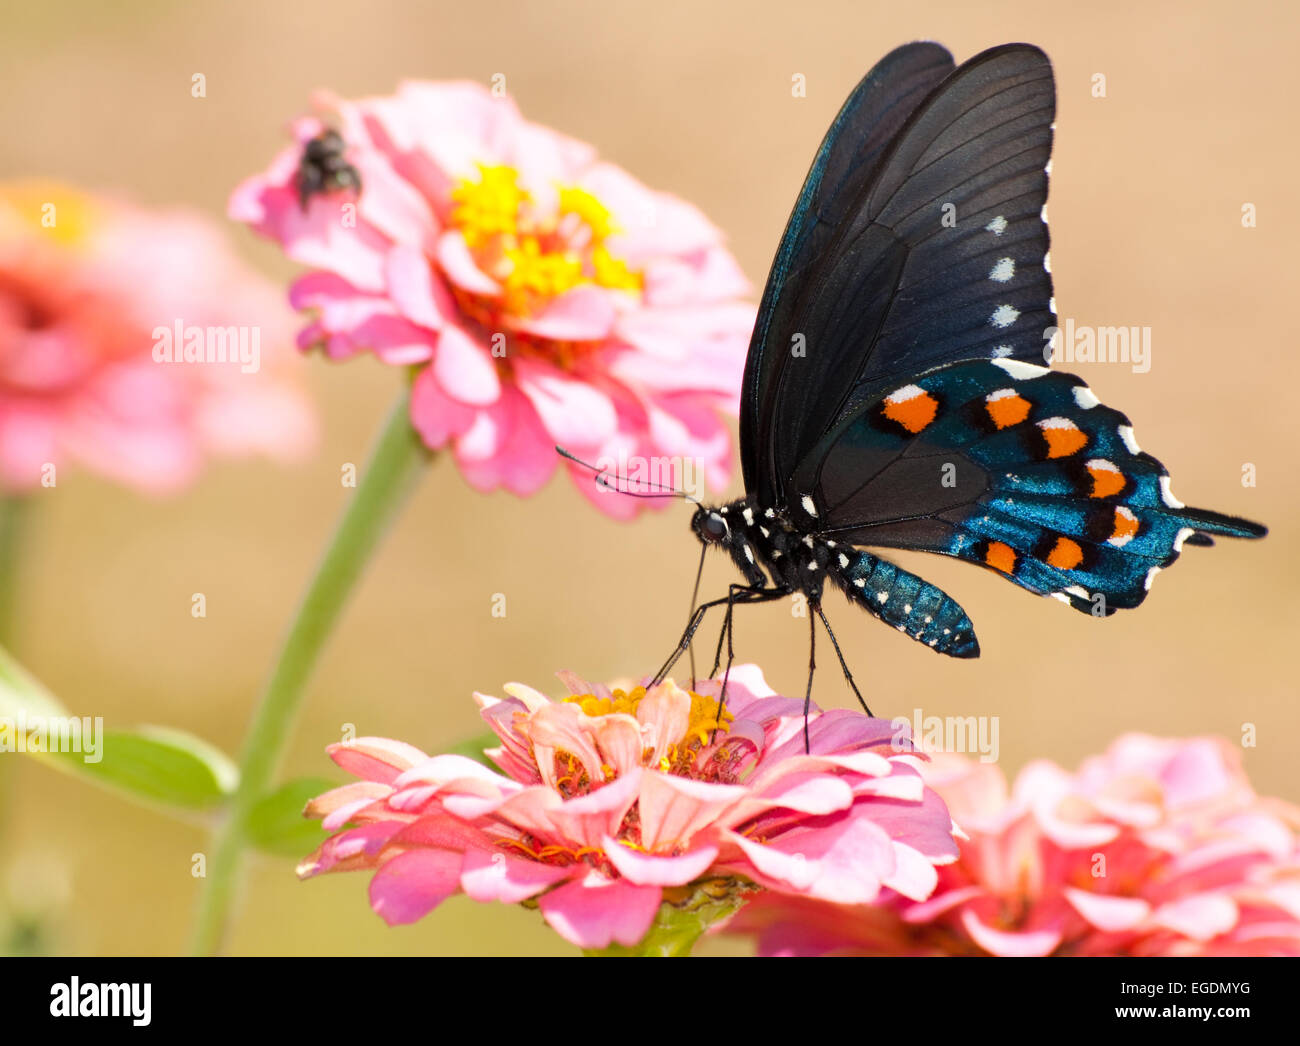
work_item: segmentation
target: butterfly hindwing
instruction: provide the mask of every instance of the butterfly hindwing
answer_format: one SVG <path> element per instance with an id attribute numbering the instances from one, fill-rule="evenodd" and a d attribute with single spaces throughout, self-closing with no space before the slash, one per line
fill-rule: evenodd
<path id="1" fill-rule="evenodd" d="M 819 532 L 842 542 L 922 550 L 951 555 L 994 569 L 1032 592 L 1056 595 L 1083 611 L 1106 614 L 1141 603 L 1155 574 L 1176 559 L 1185 541 L 1205 534 L 1258 537 L 1265 529 L 1247 521 L 1181 505 L 1170 491 L 1168 473 L 1156 458 L 1139 450 L 1127 417 L 1103 405 L 1080 378 L 1019 361 L 964 361 L 931 370 L 872 399 L 825 438 L 794 479 L 801 503 L 806 495 Z"/>

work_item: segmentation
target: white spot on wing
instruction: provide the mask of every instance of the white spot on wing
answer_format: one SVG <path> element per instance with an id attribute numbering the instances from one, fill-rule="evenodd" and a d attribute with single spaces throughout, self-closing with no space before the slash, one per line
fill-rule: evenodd
<path id="1" fill-rule="evenodd" d="M 1160 477 L 1159 481 L 1162 501 L 1168 507 L 1174 509 L 1183 509 L 1185 506 L 1172 492 L 1170 485 L 1170 477 L 1167 475 Z"/>
<path id="2" fill-rule="evenodd" d="M 1085 600 L 1089 599 L 1089 594 L 1087 590 L 1077 585 L 1073 585 L 1066 588 L 1065 592 Z"/>
<path id="3" fill-rule="evenodd" d="M 1003 215 L 998 215 L 990 221 L 985 228 L 996 236 L 1000 236 L 1005 230 L 1008 224 L 1006 219 Z"/>
<path id="4" fill-rule="evenodd" d="M 1045 252 L 1043 260 L 1043 270 L 1049 274 L 1051 273 L 1050 252 Z"/>
<path id="5" fill-rule="evenodd" d="M 1154 566 L 1149 569 L 1144 582 L 1144 588 L 1148 591 L 1150 591 L 1154 578 L 1161 570 L 1159 566 Z"/>
<path id="6" fill-rule="evenodd" d="M 1009 257 L 1003 257 L 996 262 L 989 274 L 989 279 L 994 281 L 1003 283 L 1007 282 L 1014 276 L 1015 268 L 1014 260 Z"/>
<path id="7" fill-rule="evenodd" d="M 1180 529 L 1174 541 L 1173 547 L 1175 552 L 1181 553 L 1185 540 L 1194 533 L 1194 528 L 1185 528 Z"/>
<path id="8" fill-rule="evenodd" d="M 924 389 L 914 384 L 910 384 L 896 390 L 885 398 L 885 402 L 893 404 L 898 404 L 903 403 L 922 395 L 927 395 Z"/>
<path id="9" fill-rule="evenodd" d="M 849 565 L 850 561 L 848 557 L 842 553 L 838 556 L 841 569 L 846 569 Z"/>
<path id="10" fill-rule="evenodd" d="M 878 602 L 883 605 L 889 600 L 889 591 L 877 591 L 876 595 Z"/>
<path id="11" fill-rule="evenodd" d="M 1099 405 L 1100 401 L 1090 388 L 1085 385 L 1080 385 L 1073 388 L 1073 393 L 1076 404 L 1083 409 L 1092 409 Z"/>
<path id="12" fill-rule="evenodd" d="M 1135 456 L 1141 453 L 1140 448 L 1135 438 L 1133 428 L 1127 425 L 1123 425 L 1117 427 L 1117 432 L 1129 452 Z"/>
<path id="13" fill-rule="evenodd" d="M 992 357 L 996 359 L 1010 356 L 1014 351 L 1011 346 L 1005 345 L 999 345 L 993 350 Z"/>
<path id="14" fill-rule="evenodd" d="M 1072 605 L 1068 596 L 1061 592 L 1054 592 L 1050 593 L 1051 597 L 1060 601 L 1068 605 Z"/>
<path id="15" fill-rule="evenodd" d="M 814 518 L 817 518 L 817 513 L 812 498 L 808 495 L 804 495 L 801 499 L 801 505 L 808 514 Z"/>
<path id="16" fill-rule="evenodd" d="M 1048 368 L 1013 359 L 993 359 L 992 363 L 1001 368 L 1012 378 L 1018 380 L 1027 380 L 1039 377 L 1048 373 Z"/>
<path id="17" fill-rule="evenodd" d="M 997 307 L 990 317 L 990 323 L 995 327 L 1001 329 L 1010 326 L 1020 315 L 1019 311 L 1009 304 L 1002 304 Z"/>
<path id="18" fill-rule="evenodd" d="M 747 507 L 743 509 L 743 516 L 747 525 L 752 526 L 754 522 L 753 512 L 751 508 Z"/>
<path id="19" fill-rule="evenodd" d="M 864 578 L 856 578 L 853 582 L 854 586 L 861 588 L 865 588 L 866 582 Z"/>

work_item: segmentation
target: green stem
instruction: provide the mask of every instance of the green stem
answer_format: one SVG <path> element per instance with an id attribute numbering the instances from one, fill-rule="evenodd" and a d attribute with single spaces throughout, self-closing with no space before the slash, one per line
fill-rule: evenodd
<path id="1" fill-rule="evenodd" d="M 237 886 L 241 856 L 247 841 L 247 819 L 254 805 L 266 794 L 288 741 L 308 680 L 346 601 L 370 557 L 430 457 L 410 423 L 408 413 L 409 392 L 406 388 L 392 409 L 364 471 L 362 478 L 304 597 L 249 730 L 241 757 L 239 783 L 226 819 L 216 834 L 200 898 L 193 949 L 198 955 L 214 955 L 222 945 L 230 909 Z"/>
<path id="2" fill-rule="evenodd" d="M 11 643 L 16 619 L 18 576 L 20 572 L 19 555 L 24 520 L 28 506 L 27 498 L 16 495 L 8 496 L 0 495 L 0 643 Z"/>

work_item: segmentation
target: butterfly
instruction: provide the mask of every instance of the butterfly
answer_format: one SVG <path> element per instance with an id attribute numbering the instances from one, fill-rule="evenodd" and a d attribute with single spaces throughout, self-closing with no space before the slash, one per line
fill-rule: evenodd
<path id="1" fill-rule="evenodd" d="M 1029 590 L 1099 617 L 1141 604 L 1158 572 L 1176 560 L 1184 544 L 1212 545 L 1212 536 L 1261 538 L 1264 526 L 1182 503 L 1173 496 L 1165 467 L 1138 447 L 1128 417 L 1102 403 L 1080 378 L 1042 366 L 1056 325 L 1045 208 L 1056 99 L 1051 64 L 1041 49 L 1020 43 L 994 47 L 955 67 L 949 51 L 934 43 L 912 43 L 892 51 L 867 74 L 839 111 L 813 161 L 776 253 L 750 343 L 741 392 L 740 438 L 745 497 L 723 506 L 699 506 L 690 525 L 705 549 L 724 548 L 744 578 L 727 596 L 698 606 L 658 681 L 686 651 L 708 608 L 727 606 L 714 672 L 726 637 L 730 665 L 733 608 L 803 593 L 810 608 L 810 694 L 817 621 L 822 621 L 854 693 L 862 700 L 821 605 L 828 587 L 924 646 L 957 659 L 978 657 L 979 646 L 970 617 L 946 592 L 861 546 L 933 552 L 978 564 Z"/>

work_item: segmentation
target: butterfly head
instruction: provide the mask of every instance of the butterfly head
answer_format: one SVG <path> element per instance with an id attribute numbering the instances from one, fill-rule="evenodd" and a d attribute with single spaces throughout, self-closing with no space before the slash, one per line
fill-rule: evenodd
<path id="1" fill-rule="evenodd" d="M 698 538 L 706 544 L 715 544 L 723 542 L 729 537 L 730 529 L 726 519 L 718 509 L 700 506 L 693 515 L 691 525 Z"/>

